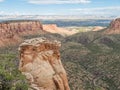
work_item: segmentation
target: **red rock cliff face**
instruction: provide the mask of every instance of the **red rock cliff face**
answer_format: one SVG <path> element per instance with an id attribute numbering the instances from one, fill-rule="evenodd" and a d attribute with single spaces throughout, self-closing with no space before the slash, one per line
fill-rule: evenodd
<path id="1" fill-rule="evenodd" d="M 110 23 L 110 25 L 106 31 L 105 33 L 110 34 L 120 34 L 120 18 L 118 18 L 114 20 Z"/>
<path id="2" fill-rule="evenodd" d="M 13 22 L 8 22 L 0 23 L 0 33 L 6 32 L 6 35 L 8 33 L 21 34 L 25 34 L 26 31 L 26 35 L 28 33 L 34 32 L 38 32 L 36 31 L 40 30 L 38 31 L 43 30 L 42 25 L 39 21 L 15 21 L 17 22 L 11 21 Z"/>
<path id="3" fill-rule="evenodd" d="M 20 59 L 19 70 L 25 75 L 27 80 L 28 80 L 30 86 L 30 90 L 70 90 L 68 83 L 66 72 L 61 62 L 59 49 L 61 45 L 62 44 L 58 41 L 49 40 L 45 38 L 35 38 L 33 39 L 27 40 L 23 43 L 21 44 L 19 48 L 20 54 Z"/>
<path id="4" fill-rule="evenodd" d="M 22 35 L 26 35 L 33 34 L 43 33 L 43 29 L 42 24 L 38 21 L 10 21 L 12 22 L 8 21 L 10 22 L 4 22 L 0 23 L 0 47 L 12 44 L 15 44 L 21 41 L 22 40 L 20 36 Z"/>

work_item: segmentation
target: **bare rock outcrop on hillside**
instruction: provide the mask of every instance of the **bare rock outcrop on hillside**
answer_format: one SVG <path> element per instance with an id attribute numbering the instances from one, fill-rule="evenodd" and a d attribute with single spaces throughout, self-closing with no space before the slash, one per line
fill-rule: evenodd
<path id="1" fill-rule="evenodd" d="M 7 21 L 9 22 L 4 22 L 0 23 L 0 33 L 4 33 L 5 31 L 6 35 L 8 33 L 19 34 L 23 34 L 21 35 L 26 34 L 31 34 L 37 32 L 38 30 L 40 30 L 38 31 L 43 30 L 42 24 L 38 21 Z"/>
<path id="2" fill-rule="evenodd" d="M 44 32 L 43 29 L 42 24 L 38 21 L 9 21 L 7 22 L 1 22 L 0 25 L 0 47 L 1 47 L 13 44 L 18 44 L 16 43 L 21 42 L 22 38 L 20 36 L 32 34 L 36 34 Z"/>
<path id="3" fill-rule="evenodd" d="M 41 37 L 42 38 L 38 38 L 27 40 L 23 43 L 21 44 L 19 48 L 20 54 L 20 60 L 19 69 L 26 77 L 30 85 L 30 88 L 33 90 L 70 90 L 68 83 L 66 72 L 61 62 L 59 49 L 61 45 L 62 44 L 58 41 L 49 40 Z"/>
<path id="4" fill-rule="evenodd" d="M 74 31 L 70 31 L 64 28 L 59 27 L 55 24 L 44 24 L 43 26 L 43 30 L 44 30 L 51 33 L 57 33 L 64 36 L 67 35 L 72 35 L 78 32 Z"/>
<path id="5" fill-rule="evenodd" d="M 106 31 L 105 32 L 105 33 L 110 34 L 120 34 L 120 18 L 118 18 L 114 20 L 110 23 L 110 25 Z"/>
<path id="6" fill-rule="evenodd" d="M 105 27 L 100 26 L 96 26 L 91 30 L 94 31 L 99 31 L 105 29 Z"/>

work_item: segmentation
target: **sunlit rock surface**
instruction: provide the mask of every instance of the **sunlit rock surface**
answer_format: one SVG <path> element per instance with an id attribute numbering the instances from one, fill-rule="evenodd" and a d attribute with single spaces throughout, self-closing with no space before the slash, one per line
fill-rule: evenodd
<path id="1" fill-rule="evenodd" d="M 28 20 L 23 21 L 22 20 L 18 21 L 12 21 L 0 22 L 0 47 L 8 46 L 9 45 L 15 45 L 21 42 L 22 40 L 23 39 L 19 36 L 31 35 L 34 35 L 40 33 L 44 33 L 42 25 L 39 21 L 34 21 L 30 20 L 26 21 Z"/>
<path id="2" fill-rule="evenodd" d="M 105 32 L 105 33 L 110 34 L 120 34 L 120 18 L 116 18 L 118 19 L 113 20 L 110 24 L 108 28 Z"/>
<path id="3" fill-rule="evenodd" d="M 44 24 L 43 26 L 43 30 L 51 33 L 56 33 L 64 36 L 68 35 L 66 36 L 72 35 L 78 32 L 74 31 L 71 31 L 61 27 L 59 27 L 55 24 Z"/>
<path id="4" fill-rule="evenodd" d="M 42 38 L 38 38 L 27 40 L 21 44 L 19 48 L 20 54 L 20 58 L 19 69 L 26 77 L 28 81 L 30 86 L 30 90 L 70 90 L 68 83 L 66 72 L 61 62 L 59 48 L 60 50 L 61 43 L 58 41 L 54 40 L 49 40 L 45 38 L 41 37 Z"/>

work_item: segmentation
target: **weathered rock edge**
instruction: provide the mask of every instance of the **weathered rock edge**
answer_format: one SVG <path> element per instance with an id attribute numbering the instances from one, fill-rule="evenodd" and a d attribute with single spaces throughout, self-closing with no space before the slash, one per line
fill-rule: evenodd
<path id="1" fill-rule="evenodd" d="M 68 83 L 66 72 L 61 62 L 59 48 L 60 50 L 61 42 L 54 40 L 49 40 L 43 37 L 40 38 L 38 38 L 30 39 L 25 41 L 19 46 L 20 58 L 19 69 L 26 77 L 30 86 L 30 90 L 70 90 Z"/>

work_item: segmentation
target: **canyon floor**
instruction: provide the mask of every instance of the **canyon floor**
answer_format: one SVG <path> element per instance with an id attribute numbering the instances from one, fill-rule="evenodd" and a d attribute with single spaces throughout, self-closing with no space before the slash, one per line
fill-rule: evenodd
<path id="1" fill-rule="evenodd" d="M 67 36 L 61 35 L 59 34 L 61 33 L 52 33 L 40 34 L 28 35 L 20 36 L 24 39 L 27 39 L 39 37 L 43 37 L 54 39 L 62 42 L 62 46 L 60 50 L 61 54 L 61 59 L 64 67 L 67 72 L 68 80 L 71 90 L 120 90 L 120 46 L 120 34 L 106 34 L 106 30 L 109 30 L 106 28 L 97 27 L 97 31 L 95 27 L 67 27 L 64 29 L 75 30 L 78 32 L 75 34 Z M 28 90 L 29 85 L 28 84 L 24 76 L 18 71 L 19 56 L 18 50 L 19 44 L 17 44 L 13 46 L 8 46 L 0 49 L 0 90 Z M 120 30 L 119 27 L 117 27 L 117 30 Z M 98 31 L 99 28 L 103 30 Z M 114 27 L 113 23 L 111 27 Z M 84 31 L 84 30 L 88 30 L 89 31 Z"/>

